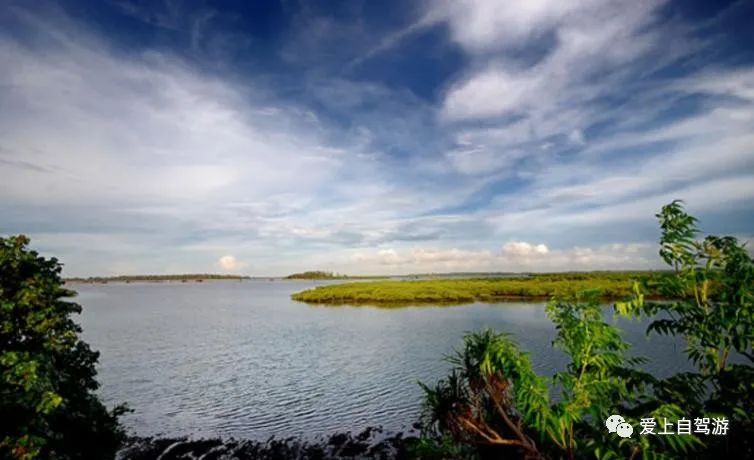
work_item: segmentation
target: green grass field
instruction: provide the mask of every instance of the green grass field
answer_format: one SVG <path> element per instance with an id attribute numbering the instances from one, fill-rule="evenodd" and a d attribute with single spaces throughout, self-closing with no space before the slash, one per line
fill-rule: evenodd
<path id="1" fill-rule="evenodd" d="M 409 281 L 394 280 L 338 284 L 318 287 L 293 294 L 292 298 L 298 301 L 321 304 L 368 304 L 385 306 L 415 304 L 467 303 L 477 301 L 522 300 L 530 299 L 537 300 L 546 299 L 557 296 L 568 296 L 587 290 L 598 289 L 606 300 L 622 299 L 631 295 L 633 280 L 645 282 L 649 296 L 659 296 L 655 288 L 660 277 L 665 276 L 663 272 L 594 272 L 587 273 L 548 274 L 514 278 L 440 279 Z"/>

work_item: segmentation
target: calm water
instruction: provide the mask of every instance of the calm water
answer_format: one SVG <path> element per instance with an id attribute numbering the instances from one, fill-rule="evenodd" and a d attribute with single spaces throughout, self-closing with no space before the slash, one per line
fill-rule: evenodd
<path id="1" fill-rule="evenodd" d="M 108 403 L 127 402 L 135 412 L 126 417 L 126 425 L 138 435 L 215 436 L 261 439 L 271 435 L 307 437 L 377 425 L 393 430 L 403 429 L 417 419 L 422 395 L 417 380 L 431 382 L 444 375 L 448 367 L 441 359 L 459 345 L 464 332 L 488 327 L 513 333 L 524 349 L 531 352 L 539 372 L 551 373 L 563 367 L 563 355 L 550 347 L 555 332 L 545 315 L 542 303 L 473 304 L 468 306 L 385 309 L 370 307 L 331 307 L 311 306 L 289 300 L 290 294 L 317 284 L 309 281 L 261 281 L 192 283 L 76 285 L 84 312 L 81 318 L 85 340 L 101 352 L 99 368 L 102 395 Z M 635 345 L 636 352 L 652 358 L 649 370 L 664 376 L 686 366 L 678 341 L 655 337 L 646 340 L 642 323 L 622 321 L 627 339 Z"/>

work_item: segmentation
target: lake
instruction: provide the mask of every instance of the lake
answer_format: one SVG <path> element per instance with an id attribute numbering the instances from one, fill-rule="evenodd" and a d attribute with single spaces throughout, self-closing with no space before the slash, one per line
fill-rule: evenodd
<path id="1" fill-rule="evenodd" d="M 445 375 L 449 365 L 441 359 L 460 345 L 463 333 L 487 327 L 512 333 L 524 349 L 531 353 L 538 372 L 550 374 L 564 366 L 564 355 L 551 347 L 555 332 L 540 303 L 507 303 L 454 306 L 391 308 L 312 306 L 290 300 L 290 294 L 323 282 L 280 280 L 254 280 L 187 283 L 73 284 L 84 310 L 80 318 L 84 339 L 101 352 L 99 367 L 100 394 L 109 405 L 126 401 L 133 410 L 123 421 L 134 435 L 237 437 L 249 439 L 295 436 L 310 438 L 338 431 L 354 431 L 379 424 L 389 430 L 406 430 L 418 418 L 422 393 L 416 381 L 432 382 Z M 645 323 L 621 320 L 628 341 L 634 344 L 634 352 L 652 359 L 646 368 L 660 377 L 688 368 L 679 340 L 662 337 L 645 338 Z"/>

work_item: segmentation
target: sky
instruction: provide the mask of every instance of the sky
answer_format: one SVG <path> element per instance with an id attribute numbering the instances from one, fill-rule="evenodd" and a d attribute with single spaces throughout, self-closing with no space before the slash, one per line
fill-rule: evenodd
<path id="1" fill-rule="evenodd" d="M 576 0 L 223 1 L 125 0 L 38 2 L 7 0 L 0 3 L 0 235 L 25 233 L 42 254 L 60 258 L 67 276 L 161 273 L 240 273 L 267 277 L 314 269 L 351 274 L 395 274 L 464 271 L 544 271 L 659 268 L 657 212 L 663 204 L 682 198 L 704 232 L 754 238 L 754 1 Z"/>

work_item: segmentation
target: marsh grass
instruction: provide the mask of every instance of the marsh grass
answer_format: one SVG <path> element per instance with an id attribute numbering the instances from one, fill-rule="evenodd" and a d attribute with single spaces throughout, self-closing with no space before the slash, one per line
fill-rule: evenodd
<path id="1" fill-rule="evenodd" d="M 534 275 L 511 278 L 441 279 L 403 281 L 395 280 L 338 284 L 318 287 L 293 294 L 292 299 L 299 301 L 317 304 L 340 305 L 344 304 L 359 305 L 397 306 L 437 304 L 448 305 L 476 302 L 484 302 L 526 300 L 545 300 L 553 297 L 570 296 L 588 290 L 599 290 L 601 299 L 608 300 L 626 299 L 632 294 L 631 286 L 633 281 L 641 282 L 650 297 L 660 297 L 657 289 L 658 281 L 668 273 L 662 272 L 592 272 L 588 273 L 570 273 Z"/>

